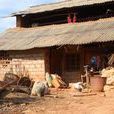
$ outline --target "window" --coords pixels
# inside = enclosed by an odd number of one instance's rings
[[[9,54],[5,51],[0,51],[0,69],[2,67],[3,68],[7,67],[10,63],[11,59],[9,56]]]
[[[66,54],[66,57],[65,64],[66,62],[65,67],[66,71],[71,72],[80,70],[80,58],[79,54]]]

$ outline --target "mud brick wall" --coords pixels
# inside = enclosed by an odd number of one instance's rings
[[[72,83],[80,82],[81,80],[81,73],[79,72],[64,72],[62,78],[67,84]]]
[[[32,50],[26,51],[11,51],[7,52],[9,55],[9,57],[5,57],[7,58],[3,59],[4,58],[0,59],[0,80],[2,80],[6,72],[11,72],[20,76],[28,76],[34,80],[43,80],[45,77],[45,51],[36,49]]]

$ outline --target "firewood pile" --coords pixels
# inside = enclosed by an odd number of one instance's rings
[[[19,77],[19,76],[12,73],[6,73],[4,77],[4,80],[2,81],[0,81],[0,93],[3,93],[4,91],[17,92],[21,92],[25,93],[30,94],[33,83],[33,81],[28,78],[30,77]]]

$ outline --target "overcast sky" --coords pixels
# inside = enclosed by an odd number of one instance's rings
[[[4,31],[5,29],[15,27],[15,18],[2,18],[9,15],[14,12],[25,9],[30,6],[41,4],[55,2],[59,0],[0,0],[0,32]]]

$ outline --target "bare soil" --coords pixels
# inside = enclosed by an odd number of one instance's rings
[[[114,90],[109,91],[104,93],[86,94],[73,91],[69,90],[60,90],[58,91],[52,91],[53,95],[48,95],[44,97],[40,98],[36,97],[32,97],[28,95],[21,93],[10,93],[0,100],[0,114],[77,114],[114,114]]]

